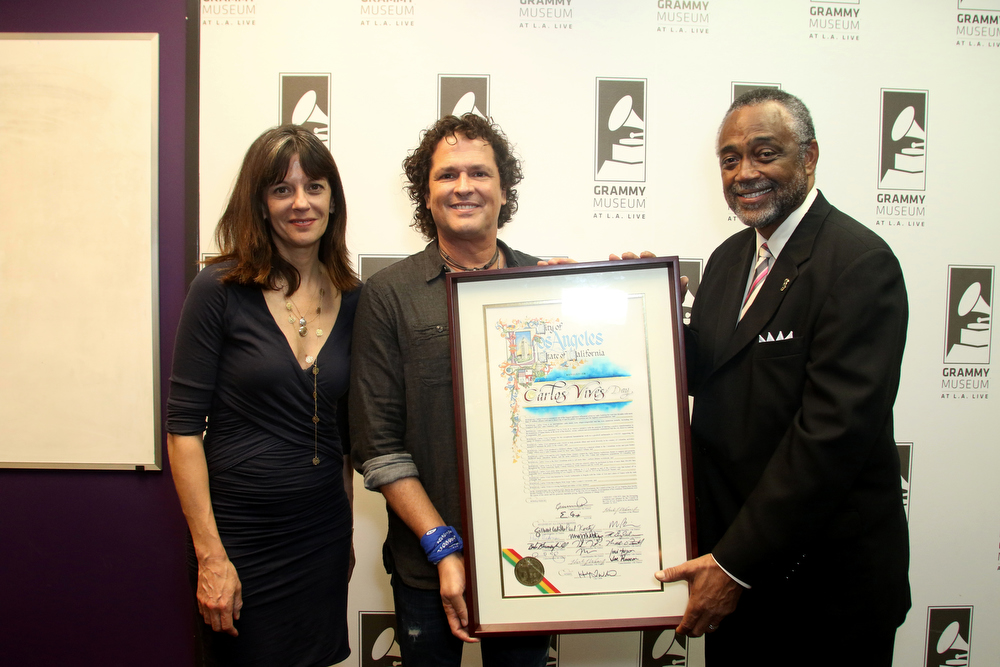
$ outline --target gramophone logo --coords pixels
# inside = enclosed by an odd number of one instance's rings
[[[687,638],[676,634],[673,629],[642,630],[641,637],[641,652],[640,667],[671,667],[688,665]]]
[[[396,625],[394,613],[388,612],[360,612],[360,667],[402,667],[400,648],[396,639]]]
[[[688,277],[688,281],[687,292],[683,301],[682,306],[683,323],[686,325],[690,324],[691,314],[691,309],[699,287],[702,268],[702,259],[679,259],[679,275]]]
[[[921,191],[925,190],[927,112],[928,92],[919,90],[900,90],[882,89],[880,134],[879,189]]]
[[[970,664],[972,615],[973,607],[957,607],[929,607],[925,651],[926,658],[925,663],[926,667],[966,667]]]
[[[991,336],[991,312],[994,266],[949,266],[948,303],[944,362],[951,364],[988,364],[990,360]]]
[[[596,148],[595,181],[644,182],[646,154],[645,129],[646,107],[646,79],[608,79],[598,78],[596,97]]]
[[[781,89],[781,84],[775,83],[734,82],[731,83],[731,101],[733,101],[742,95],[752,90],[762,88]]]
[[[489,97],[490,81],[489,75],[456,75],[438,74],[438,118],[450,115],[460,116],[466,113],[474,113],[483,117],[489,117],[490,111],[490,101]]]
[[[909,511],[909,501],[911,484],[912,462],[912,453],[913,443],[897,443],[897,449],[900,461],[900,465],[902,496],[904,510],[908,520]]]
[[[281,73],[279,83],[279,93],[280,105],[279,116],[281,125],[289,123],[300,125],[316,134],[330,148],[329,110],[330,106],[330,73],[300,74],[287,74]]]

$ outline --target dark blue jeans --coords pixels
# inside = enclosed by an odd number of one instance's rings
[[[415,589],[402,583],[397,576],[393,574],[392,583],[397,628],[396,639],[400,646],[403,664],[407,667],[460,667],[464,643],[452,634],[443,608],[439,591]],[[545,667],[549,653],[550,635],[534,635],[496,638],[483,638],[481,644],[484,667]]]

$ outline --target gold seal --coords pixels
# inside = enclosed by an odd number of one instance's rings
[[[525,586],[534,586],[540,583],[544,577],[544,566],[539,560],[533,557],[524,557],[516,563],[514,568],[515,576],[519,583]]]

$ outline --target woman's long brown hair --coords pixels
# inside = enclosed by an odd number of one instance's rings
[[[342,291],[350,291],[358,286],[359,281],[351,265],[346,243],[346,202],[338,168],[330,152],[315,134],[300,126],[288,124],[269,129],[255,140],[246,153],[227,206],[216,228],[215,237],[222,254],[206,260],[206,265],[232,261],[235,266],[222,276],[223,282],[277,289],[282,285],[286,285],[285,296],[291,295],[298,289],[300,278],[298,270],[280,255],[273,240],[271,225],[267,218],[266,192],[269,187],[283,180],[293,157],[298,155],[303,170],[310,179],[326,178],[331,188],[331,202],[328,226],[319,244],[319,259],[325,267],[334,286]]]

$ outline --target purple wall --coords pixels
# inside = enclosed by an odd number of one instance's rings
[[[8,665],[105,667],[123,665],[178,667],[193,664],[191,597],[183,559],[184,524],[168,470],[161,473],[27,470],[0,470],[0,663]],[[186,286],[184,252],[185,38],[186,0],[87,0],[1,0],[0,32],[155,32],[160,34],[159,154],[160,341],[164,398],[176,325]]]

